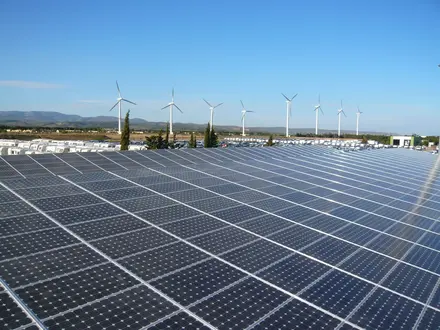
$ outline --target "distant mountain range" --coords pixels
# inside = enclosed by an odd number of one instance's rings
[[[82,117],[78,115],[70,115],[57,112],[43,111],[0,111],[0,125],[24,127],[71,128],[90,128],[117,129],[117,117],[108,116]],[[130,125],[132,129],[145,130],[158,130],[166,127],[166,122],[151,122],[138,118],[130,118]],[[183,123],[175,122],[173,125],[175,131],[203,131],[207,124]],[[247,130],[254,132],[281,134],[285,133],[285,127],[248,127]],[[221,126],[216,126],[216,131],[233,132],[241,132],[241,126]],[[291,135],[298,132],[305,133],[314,133],[315,128],[291,128]],[[335,133],[335,130],[320,130],[320,133]],[[364,134],[383,134],[378,132],[361,132]],[[344,133],[355,133],[352,131],[344,131]]]

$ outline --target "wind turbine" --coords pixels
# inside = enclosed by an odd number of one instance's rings
[[[320,94],[318,97],[318,105],[314,106],[314,110],[316,115],[315,130],[315,135],[318,135],[318,118],[319,112],[320,110],[322,114],[324,114],[321,107],[320,102]]]
[[[212,131],[213,125],[213,121],[214,109],[218,107],[224,103],[217,104],[216,106],[212,106],[207,100],[203,99],[208,105],[210,110],[210,131]]]
[[[358,107],[358,111],[356,113],[357,117],[356,124],[356,135],[359,135],[359,122],[360,114],[364,113],[359,110],[359,105]]]
[[[289,137],[289,122],[291,115],[291,104],[292,100],[299,94],[296,94],[290,99],[285,95],[282,93],[281,93],[284,97],[286,100],[287,107],[286,114],[286,137]]]
[[[119,86],[117,81],[116,80],[116,84],[118,92],[119,98],[118,96],[116,104],[108,111],[112,111],[118,104],[118,134],[121,134],[121,103],[124,101],[135,105],[137,104],[133,102],[126,99],[122,98]]]
[[[241,120],[242,122],[242,136],[245,136],[245,121],[246,113],[249,112],[253,112],[255,111],[246,110],[242,101],[240,100],[242,107],[242,112],[241,110],[242,116]]]
[[[170,109],[170,135],[173,136],[173,109],[174,105],[181,113],[183,113],[181,109],[175,104],[174,99],[174,87],[172,90],[172,101],[167,105],[161,109],[161,110],[165,109],[169,107]]]
[[[343,113],[346,118],[346,115],[343,109],[342,100],[341,101],[341,107],[342,108],[338,109],[338,136],[339,138],[341,134],[340,134],[341,118],[341,113]]]

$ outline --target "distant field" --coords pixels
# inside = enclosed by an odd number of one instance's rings
[[[42,133],[38,134],[34,133],[0,133],[0,139],[11,139],[24,140],[26,141],[36,139],[64,140],[104,140],[116,142],[120,142],[120,135],[116,133],[73,133],[69,134],[57,133]],[[138,140],[136,141],[144,140],[146,136],[152,135],[158,133],[144,134],[133,134],[133,132],[130,136],[131,140]],[[177,134],[175,139],[182,140],[189,140],[190,136],[182,134]],[[204,137],[200,134],[198,134],[196,139],[201,139]]]
[[[40,136],[36,134],[28,134],[22,133],[16,134],[4,133],[0,133],[0,139],[9,139],[26,140],[31,140],[40,138]]]
[[[30,140],[42,138],[44,139],[59,140],[103,140],[115,142],[120,142],[120,136],[116,133],[59,133],[53,132],[51,133],[0,133],[0,139],[7,139]],[[139,141],[144,140],[146,136],[157,134],[157,133],[136,134],[132,133],[129,139]],[[190,135],[186,134],[176,134],[176,140],[190,140]],[[321,140],[319,139],[331,140],[330,138],[314,137],[298,137],[292,136],[292,138],[299,139],[314,139]],[[253,137],[262,139],[270,137],[268,133],[267,135],[247,136],[248,139]],[[204,135],[199,132],[196,136],[197,140],[203,140]],[[241,137],[239,136],[219,135],[219,139],[221,140],[227,137]],[[274,135],[274,139],[284,139],[284,136],[278,136]],[[340,140],[351,140],[354,138],[340,138]]]

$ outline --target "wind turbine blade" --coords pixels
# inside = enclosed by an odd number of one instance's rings
[[[121,99],[124,101],[130,103],[134,105],[138,105],[137,104],[133,102],[126,99]]]
[[[161,108],[161,110],[165,109],[171,106],[170,105],[170,104],[166,105],[165,107]]]
[[[174,100],[174,86],[172,89],[172,97]]]
[[[207,103],[209,107],[213,107],[212,106],[208,101],[203,98],[203,99],[205,102],[206,103]]]
[[[290,102],[290,100],[285,94],[281,93],[285,98],[286,100]]]
[[[343,109],[342,112],[343,113],[345,117],[347,117]]]
[[[321,107],[319,107],[320,112],[321,110],[322,115],[324,115],[323,111]]]
[[[182,114],[183,112],[175,103],[174,105]]]
[[[298,94],[298,93],[294,95],[290,100],[291,102]]]
[[[246,112],[253,112],[254,114],[255,111],[246,110]]]
[[[318,103],[320,106],[320,93],[318,96]]]
[[[343,109],[343,104],[341,99],[341,109]]]
[[[108,111],[111,111],[118,105],[120,101],[116,102],[116,104]]]
[[[117,91],[118,89],[119,96],[120,98],[121,92],[120,94],[120,89],[117,81],[116,80]]]
[[[240,100],[243,110],[244,108],[244,104],[243,104],[242,100]]]
[[[213,107],[216,108],[222,105],[224,103],[219,103],[221,104],[217,104],[216,106]]]
[[[245,117],[245,113],[247,112],[243,112],[242,116],[241,121],[243,121]]]

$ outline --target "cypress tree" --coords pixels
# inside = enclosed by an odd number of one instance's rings
[[[162,128],[159,132],[157,139],[157,149],[165,149],[165,142],[163,138],[163,132]]]
[[[212,128],[212,129],[210,133],[210,147],[218,147],[218,140],[217,136],[213,127]]]
[[[267,143],[266,146],[273,146],[274,145],[273,140],[273,135],[270,135]]]
[[[169,136],[170,132],[169,127],[169,123],[167,122],[166,130],[166,134],[164,142],[163,149],[168,149],[169,143]]]
[[[189,148],[193,148],[194,135],[191,131],[190,138],[188,145]]]
[[[173,132],[172,142],[168,144],[171,149],[174,149],[175,148],[176,138],[176,134],[177,133]]]
[[[204,147],[206,148],[210,148],[211,146],[211,136],[210,129],[210,125],[209,122],[205,130],[204,143]]]
[[[194,136],[194,132],[192,132],[190,136],[189,148],[196,148],[197,146],[197,140],[195,134]]]
[[[129,116],[130,110],[128,110],[125,117],[124,126],[121,136],[120,146],[120,150],[128,150],[130,141],[130,135],[129,120]]]

